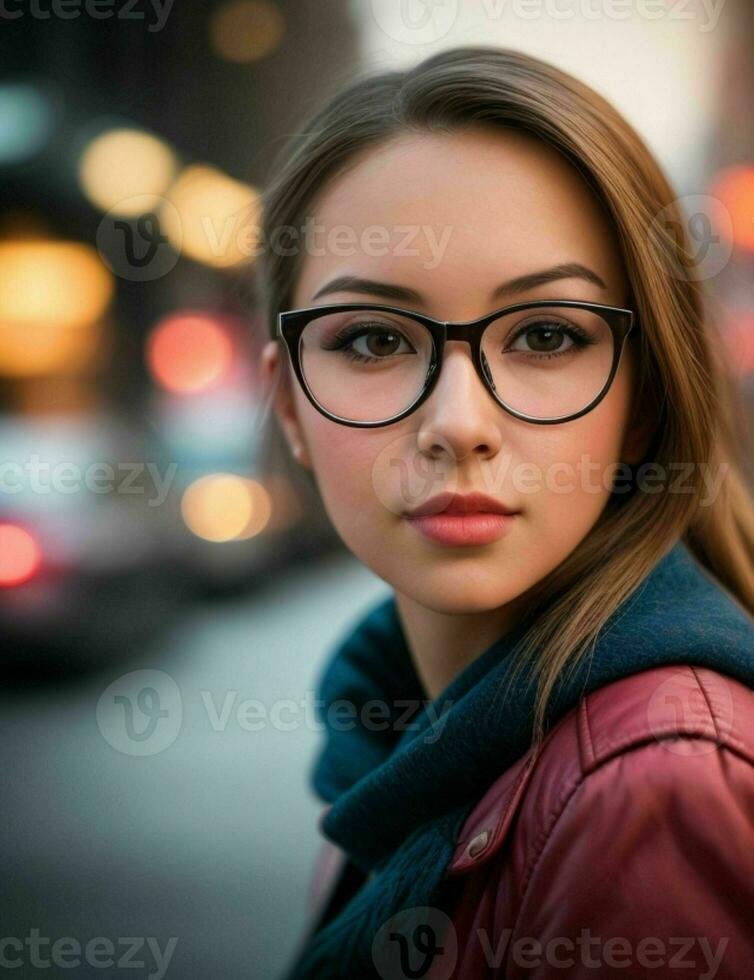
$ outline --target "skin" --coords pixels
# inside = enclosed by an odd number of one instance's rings
[[[429,698],[435,700],[462,669],[517,622],[531,588],[561,563],[593,527],[609,498],[609,481],[601,479],[606,466],[640,461],[649,434],[640,421],[633,422],[634,354],[629,342],[609,393],[595,409],[578,419],[554,425],[536,425],[512,417],[494,401],[475,372],[465,341],[448,342],[440,378],[430,397],[405,419],[381,428],[361,429],[339,425],[318,413],[295,381],[278,389],[275,410],[292,452],[301,465],[312,469],[330,519],[349,550],[394,589],[399,614],[418,675]],[[424,312],[439,319],[470,320],[511,303],[542,299],[571,299],[626,306],[629,285],[610,223],[577,171],[553,149],[528,134],[477,127],[455,134],[403,134],[362,153],[320,193],[311,213],[325,230],[344,224],[355,231],[358,244],[363,230],[375,225],[391,231],[390,248],[319,248],[304,257],[291,308],[360,301],[381,303]],[[405,519],[405,509],[446,489],[487,493],[520,512],[508,533],[491,544],[453,547],[432,542]],[[598,274],[606,289],[576,276],[493,297],[499,284],[526,273],[577,261]],[[342,290],[313,298],[328,281],[347,274],[413,288],[423,299],[398,301],[375,293]],[[433,227],[438,240],[451,229],[439,263],[427,235],[419,232],[406,249],[404,226]],[[262,352],[262,370],[270,383],[284,349],[272,340]],[[557,493],[557,483],[543,478],[556,462],[570,465],[570,490]],[[410,474],[436,474],[412,488],[418,492],[407,502],[395,460]],[[584,453],[597,465],[586,490],[580,466]],[[520,466],[533,463],[539,477],[532,492]]]

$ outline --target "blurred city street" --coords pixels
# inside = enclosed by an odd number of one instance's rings
[[[594,86],[642,135],[671,180],[695,248],[694,267],[711,295],[711,322],[754,422],[754,163],[752,118],[754,5],[745,1],[630,4],[608,0],[468,0],[326,0],[186,0],[137,4],[127,0],[20,0],[0,5],[0,645],[4,683],[0,691],[3,790],[0,973],[27,980],[53,977],[194,980],[278,980],[302,935],[322,813],[308,780],[323,732],[314,716],[315,687],[326,658],[390,587],[349,552],[321,499],[321,475],[298,462],[276,415],[261,356],[291,301],[257,280],[259,255],[289,254],[284,236],[261,240],[264,194],[280,171],[276,156],[324,95],[362,70],[402,70],[445,48],[495,44],[545,59]],[[663,211],[653,216],[647,234],[675,235]],[[396,260],[394,281],[409,281],[411,261]],[[349,450],[342,458],[357,472],[367,456]],[[326,247],[345,257],[336,234]],[[754,487],[754,453],[748,450],[749,476]],[[344,257],[337,274],[354,272]]]
[[[195,605],[165,642],[142,650],[135,663],[118,663],[66,683],[4,690],[0,707],[0,734],[4,748],[4,880],[2,892],[3,935],[26,939],[35,928],[48,941],[74,936],[83,945],[93,937],[108,937],[115,947],[114,960],[126,953],[125,937],[153,937],[163,956],[176,936],[168,975],[185,980],[274,978],[282,968],[303,924],[306,891],[317,846],[320,805],[308,789],[307,770],[320,736],[307,713],[292,706],[303,702],[329,649],[352,620],[385,593],[387,586],[352,558],[336,556],[271,581],[251,597]],[[151,755],[132,756],[111,746],[98,726],[97,707],[102,692],[116,679],[137,668],[165,672],[179,688],[183,717],[178,735]],[[152,977],[161,975],[147,946],[132,953],[145,966],[114,975]],[[266,707],[253,724],[241,706],[251,698]],[[22,977],[50,977],[50,969],[29,966],[28,947]],[[103,970],[82,964],[76,976],[100,976]],[[163,706],[175,709],[161,689]]]

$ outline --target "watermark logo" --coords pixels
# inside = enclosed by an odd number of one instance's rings
[[[151,281],[167,274],[174,268],[181,253],[219,267],[237,267],[253,260],[263,253],[285,257],[331,255],[341,257],[354,256],[416,258],[423,269],[436,269],[443,260],[454,229],[450,225],[410,224],[354,226],[346,223],[325,225],[309,214],[300,226],[283,224],[266,231],[259,224],[259,208],[257,201],[225,216],[190,208],[182,213],[171,200],[152,194],[142,194],[121,200],[103,216],[98,226],[96,245],[102,258],[115,275],[126,280]]]
[[[431,744],[441,739],[453,701],[447,698],[441,702],[430,699],[401,698],[386,700],[374,698],[360,703],[344,698],[326,702],[309,691],[300,699],[278,698],[268,703],[258,698],[238,696],[242,693],[235,689],[217,692],[205,689],[198,692],[200,706],[193,697],[187,704],[200,712],[191,720],[208,733],[224,733],[230,728],[250,733],[270,728],[282,732],[305,729],[316,732],[361,730],[371,732],[415,733],[424,743]],[[179,735],[185,713],[182,693],[174,679],[164,671],[142,668],[114,680],[102,693],[97,704],[97,724],[103,736],[113,748],[125,754],[140,756],[154,755],[169,748]]]
[[[672,255],[672,276],[681,281],[700,281],[712,278],[724,269],[731,257],[733,246],[733,226],[730,212],[718,198],[708,195],[687,195],[666,206],[655,215],[650,225],[648,234],[657,250]],[[676,254],[668,249],[669,240],[679,249],[686,243],[690,249],[685,264],[677,260]]]
[[[601,21],[622,22],[636,19],[648,22],[664,21],[695,24],[702,34],[716,29],[727,0],[700,0],[696,4],[684,0],[477,0],[468,4],[463,13],[472,10],[477,23],[495,25],[504,20],[541,21],[588,23]],[[402,44],[416,45],[436,42],[447,36],[458,20],[460,6],[457,0],[371,0],[372,15],[377,26],[386,37]]]
[[[718,498],[730,468],[728,463],[713,464],[676,461],[665,465],[651,460],[633,467],[622,461],[604,462],[584,452],[572,460],[555,460],[543,466],[530,460],[514,460],[511,453],[501,452],[483,466],[476,464],[477,479],[472,482],[475,488],[513,506],[520,499],[544,493],[560,495],[579,494],[602,495],[610,493],[620,496],[633,492],[655,496],[683,494],[696,497],[701,508],[711,506]],[[407,433],[388,443],[377,455],[372,466],[371,478],[375,496],[386,509],[398,516],[410,511],[440,492],[459,492],[457,456],[450,442],[438,431],[425,430],[419,433]]]
[[[181,693],[174,679],[164,671],[152,669],[141,669],[126,674],[112,682],[102,693],[97,704],[96,719],[99,730],[108,743],[119,752],[133,756],[148,756],[158,754],[173,744],[181,729],[183,710]]]
[[[157,937],[119,937],[114,941],[106,936],[95,936],[83,943],[78,937],[65,936],[54,939],[41,935],[39,928],[33,927],[26,937],[0,936],[0,969],[18,969],[26,964],[37,969],[48,969],[71,970],[84,964],[95,969],[123,969],[147,970],[146,977],[150,980],[161,980],[166,974],[178,941],[178,937],[169,937],[163,950]]]
[[[122,21],[141,21],[147,24],[146,30],[151,33],[161,31],[165,25],[175,0],[147,0],[146,4],[137,0],[0,0],[0,20],[16,20],[27,15],[35,20],[71,20],[84,16],[94,20],[105,20],[113,18]]]
[[[376,933],[372,946],[372,959],[379,975],[387,980],[412,980],[427,977],[432,969],[432,980],[449,980],[457,961],[457,938],[452,921],[446,914],[437,908],[426,906],[404,910],[386,921]]]
[[[375,224],[359,227],[343,223],[328,225],[320,222],[312,215],[307,215],[300,227],[293,225],[278,225],[265,234],[261,229],[254,240],[254,251],[243,248],[244,254],[251,258],[262,251],[286,257],[302,254],[315,257],[330,255],[341,257],[360,255],[375,257],[419,257],[423,268],[434,269],[440,265],[454,230],[453,225],[437,226],[429,224],[403,224],[389,225]]]
[[[75,20],[83,15],[94,20],[108,20],[114,16],[116,20],[141,21],[147,23],[147,30],[152,34],[162,30],[166,23],[175,0],[150,0],[145,4],[141,4],[147,9],[139,10],[139,0],[0,0],[0,20],[16,20],[20,17],[30,17],[34,20]]]
[[[690,3],[686,0],[480,0],[486,18],[491,21],[500,21],[506,13],[518,19],[527,21],[540,20],[545,18],[558,22],[574,20],[578,22],[613,21],[625,21],[636,18],[650,22],[661,20],[680,22],[698,21],[698,28],[701,33],[707,33],[715,28],[722,13],[726,0],[701,0],[697,3]]]
[[[660,683],[652,693],[646,707],[647,717],[653,735],[668,752],[685,756],[705,755],[715,751],[722,744],[725,734],[731,731],[734,710],[732,696],[728,683],[715,681],[713,689],[709,692],[705,691],[692,673],[685,669],[677,672]]]
[[[398,514],[415,508],[429,497],[441,491],[456,492],[458,488],[458,468],[455,462],[455,455],[448,440],[439,434],[432,433],[432,441],[441,447],[442,455],[415,452],[417,435],[408,433],[386,445],[377,455],[373,463],[371,477],[376,496],[386,509]]]
[[[102,217],[97,230],[96,245],[101,257],[115,275],[124,280],[142,282],[151,281],[166,275],[176,266],[180,253],[182,224],[178,211],[169,200],[149,194],[135,196],[121,202]],[[166,214],[170,220],[173,238],[172,244],[163,230]]]
[[[458,14],[458,0],[371,0],[372,15],[377,25],[386,36],[398,42],[410,44],[429,44],[442,39],[448,34],[456,22]]]
[[[662,969],[664,975],[671,976],[674,970],[695,971],[700,980],[713,980],[721,965],[731,937],[716,937],[716,941],[704,936],[607,935],[594,934],[590,928],[581,928],[578,935],[557,935],[534,936],[506,927],[494,932],[483,927],[477,927],[469,932],[468,945],[479,944],[479,960],[496,973],[501,970],[507,975],[512,968],[526,973],[543,968],[550,976],[561,970],[564,977],[573,975],[573,969],[595,971],[605,968],[628,970],[630,975],[646,975],[646,971]],[[379,929],[372,944],[372,957],[379,975],[387,980],[404,980],[429,977],[433,980],[445,980],[453,975],[458,955],[458,943],[454,923],[445,913],[434,907],[415,907],[389,918]]]
[[[74,461],[66,460],[51,461],[42,459],[38,453],[32,453],[22,462],[15,460],[7,460],[0,463],[0,496],[22,494],[69,496],[78,493],[93,493],[101,495],[110,493],[144,495],[153,490],[147,504],[151,507],[161,506],[166,500],[177,470],[177,463],[171,462],[163,474],[157,464],[151,461],[121,461],[115,466],[105,460],[95,461],[83,467]]]

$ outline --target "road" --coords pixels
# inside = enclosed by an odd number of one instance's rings
[[[387,593],[388,586],[348,555],[335,555],[273,579],[252,596],[194,604],[169,636],[127,662],[114,663],[102,672],[47,685],[18,684],[1,695],[0,728],[4,756],[2,938],[10,939],[1,950],[13,975],[29,978],[67,977],[199,980],[273,980],[283,969],[304,922],[305,894],[319,839],[316,824],[321,807],[307,784],[308,770],[322,735],[310,708],[314,681],[333,644],[365,610]]]

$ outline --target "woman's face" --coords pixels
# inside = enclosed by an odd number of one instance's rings
[[[317,412],[293,378],[291,393],[285,387],[276,404],[278,417],[299,461],[312,468],[328,515],[349,550],[396,590],[433,610],[449,613],[481,612],[511,603],[553,570],[590,531],[607,502],[615,463],[636,461],[638,451],[629,438],[634,366],[628,344],[609,393],[590,413],[566,423],[539,425],[516,419],[496,403],[475,372],[466,341],[447,342],[441,374],[430,396],[408,418],[373,429],[342,426]],[[478,128],[455,134],[403,135],[361,154],[348,169],[321,192],[312,213],[318,233],[305,253],[291,308],[351,302],[382,303],[421,312],[442,320],[469,321],[509,304],[544,299],[580,300],[624,306],[629,287],[609,224],[581,177],[555,150],[525,133]],[[502,536],[483,544],[448,544],[429,537],[405,514],[447,489],[458,493],[483,492],[517,512]],[[517,291],[498,289],[507,280],[574,262],[594,272],[605,286],[573,275]],[[350,288],[315,295],[331,280],[347,275],[411,289],[417,298],[392,298],[386,293]],[[271,341],[262,355],[269,378],[283,349]]]

